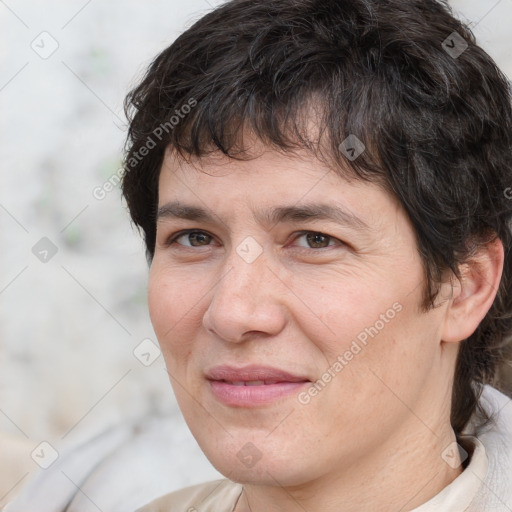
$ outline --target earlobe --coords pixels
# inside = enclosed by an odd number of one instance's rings
[[[449,301],[447,308],[441,335],[443,341],[454,343],[462,341],[472,335],[491,307],[497,293],[502,275],[504,260],[504,251],[502,242],[498,237],[480,247],[472,257],[460,267],[461,274],[459,279],[452,283],[452,296]]]

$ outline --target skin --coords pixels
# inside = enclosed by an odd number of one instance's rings
[[[306,153],[287,154],[275,152],[253,140],[255,159],[241,162],[217,155],[186,163],[167,151],[159,179],[159,207],[173,200],[207,209],[215,218],[215,222],[162,218],[157,223],[157,242],[150,272],[148,295],[151,318],[181,411],[193,435],[212,464],[229,479],[245,484],[235,512],[283,511],[409,511],[435,496],[461,473],[462,467],[451,467],[440,455],[456,439],[450,424],[451,389],[459,341],[471,334],[492,304],[503,264],[503,250],[500,242],[490,245],[473,266],[466,267],[462,283],[455,279],[442,285],[438,307],[425,313],[420,310],[424,275],[412,225],[397,200],[372,183],[350,182]],[[364,329],[370,327],[397,302],[402,308],[332,380],[306,404],[300,403],[296,392],[269,405],[251,408],[227,406],[214,398],[203,372],[215,365],[263,364],[307,376],[313,383],[323,375]],[[276,206],[334,202],[355,214],[370,227],[366,230],[323,220],[266,225],[258,223],[252,213]],[[257,241],[263,252],[249,264],[236,251],[248,235]],[[250,441],[261,460],[249,468],[236,454]],[[170,245],[166,243],[172,235],[188,228],[206,232],[202,240],[185,235]],[[302,231],[330,235],[315,244]]]

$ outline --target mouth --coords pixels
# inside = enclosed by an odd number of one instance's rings
[[[211,391],[215,398],[226,405],[236,407],[251,407],[267,405],[290,396],[299,391],[301,387],[311,382],[307,377],[296,375],[280,369],[253,365],[240,368],[225,366],[218,366],[212,368],[205,373]]]
[[[257,386],[270,385],[277,384],[281,382],[288,382],[286,381],[277,381],[263,380],[241,381],[236,381],[223,380],[218,382],[225,382],[234,386]]]

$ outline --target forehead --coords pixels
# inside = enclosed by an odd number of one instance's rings
[[[165,156],[160,175],[157,225],[178,219],[184,219],[208,225],[220,225],[230,232],[247,228],[247,223],[267,230],[279,224],[308,225],[319,227],[336,226],[355,234],[362,240],[392,239],[400,230],[412,235],[412,228],[403,210],[396,199],[376,184],[354,179],[349,179],[310,155],[295,155],[266,149],[252,159],[239,161],[218,154],[192,161],[185,161],[171,152]]]
[[[222,203],[223,207],[234,206],[240,203],[260,205],[259,204],[293,203],[328,202],[343,204],[349,209],[358,210],[381,209],[385,204],[395,209],[400,207],[398,200],[378,184],[356,179],[351,170],[334,169],[306,152],[285,153],[260,146],[259,152],[253,152],[250,159],[236,160],[217,152],[205,157],[185,160],[170,150],[166,151],[159,177],[159,206],[177,199],[184,199],[214,203]]]

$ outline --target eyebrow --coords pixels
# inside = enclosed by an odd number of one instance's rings
[[[255,218],[260,224],[267,225],[272,225],[287,222],[313,222],[318,220],[331,221],[359,230],[370,231],[371,229],[369,225],[359,217],[352,212],[341,207],[323,203],[318,204],[295,205],[289,205],[274,207],[265,211],[259,211],[255,213]],[[213,215],[201,207],[183,204],[177,201],[171,201],[159,207],[157,214],[157,220],[177,218],[182,219],[215,223],[216,221]]]

